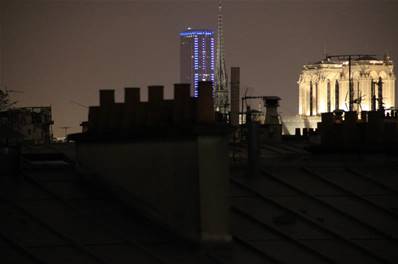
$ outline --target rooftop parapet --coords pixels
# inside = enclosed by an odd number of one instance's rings
[[[392,150],[398,146],[398,120],[397,111],[392,111],[386,115],[384,111],[362,111],[360,115],[361,119],[358,119],[358,113],[354,111],[348,112],[344,112],[344,119],[341,118],[341,112],[329,113],[322,113],[322,122],[318,123],[318,127],[320,131],[322,147],[329,150],[347,151],[376,150]]]
[[[136,87],[129,87],[124,89],[125,99],[125,104],[129,105],[127,106],[132,106],[137,105],[140,101],[140,88]]]
[[[90,106],[88,122],[86,132],[79,136],[101,138],[105,137],[116,138],[135,137],[135,136],[187,134],[193,133],[198,126],[210,128],[215,126],[215,115],[213,98],[212,81],[199,82],[199,96],[196,98],[190,96],[190,85],[181,83],[174,85],[174,99],[164,99],[164,87],[159,85],[148,86],[148,101],[144,102],[140,100],[140,88],[136,87],[128,88],[124,88],[125,98],[125,102],[115,102],[115,90],[100,90],[99,106]]]
[[[104,89],[99,91],[100,101],[100,106],[109,106],[115,103],[115,91],[110,89]]]

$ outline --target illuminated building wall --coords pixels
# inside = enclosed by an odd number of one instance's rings
[[[198,97],[198,81],[213,81],[214,85],[214,77],[215,47],[214,32],[210,30],[192,30],[190,29],[180,33],[180,79],[182,83],[191,83],[191,96]]]
[[[348,61],[337,61],[329,58],[313,64],[304,65],[298,81],[299,89],[299,115],[306,116],[314,116],[319,115],[324,112],[330,112],[339,109],[349,111],[349,72]],[[373,57],[365,56],[351,61],[351,76],[353,83],[353,99],[360,103],[353,104],[353,111],[371,111],[372,95],[377,96],[377,86],[371,82],[377,82],[381,76],[383,84],[382,98],[384,109],[395,107],[395,75],[393,71],[393,63],[389,56],[379,59]]]

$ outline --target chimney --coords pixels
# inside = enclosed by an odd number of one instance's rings
[[[129,87],[125,88],[125,104],[129,105],[129,106],[133,105],[137,105],[140,101],[140,88],[134,87]]]
[[[159,85],[155,85],[151,86],[148,86],[148,102],[161,102],[163,99],[164,91],[164,87]]]
[[[345,123],[353,124],[357,124],[356,123],[358,119],[358,115],[356,111],[348,111],[344,113],[344,119]]]
[[[215,121],[214,103],[213,100],[213,83],[210,81],[200,81],[198,85],[198,89],[199,95],[197,101],[197,119],[199,123],[214,123]]]
[[[190,97],[190,84],[188,83],[177,83],[179,84],[174,84],[174,98],[176,102],[188,101]]]
[[[240,125],[239,124],[239,111],[240,91],[240,68],[238,67],[232,67],[231,70],[231,120],[230,118],[231,125],[236,126]]]
[[[367,122],[368,112],[369,111],[361,111],[361,118],[362,122]]]
[[[264,104],[266,108],[266,112],[265,123],[268,124],[279,124],[279,116],[277,110],[278,105],[279,107],[279,102],[280,98],[276,96],[266,96],[268,97],[264,97]]]
[[[331,125],[336,122],[335,121],[334,116],[332,112],[328,112],[324,113],[321,113],[321,119],[322,125]]]
[[[104,89],[100,90],[100,106],[110,106],[114,104],[115,102],[115,91],[111,89]]]

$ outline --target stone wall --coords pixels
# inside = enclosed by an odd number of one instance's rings
[[[228,182],[229,178],[227,142],[226,137],[218,135],[207,135],[181,140],[151,140],[135,142],[77,142],[77,159],[80,170],[85,171],[89,180],[106,186],[118,197],[151,219],[170,228],[181,236],[195,242],[226,242],[230,241],[228,217]]]

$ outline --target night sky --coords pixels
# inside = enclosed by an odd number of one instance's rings
[[[146,85],[161,84],[166,86],[165,98],[172,98],[172,85],[179,81],[179,33],[188,27],[216,29],[217,17],[217,1],[154,1],[84,0],[78,1],[0,0],[2,30],[1,43],[3,48],[2,63],[3,82],[11,89],[25,91],[20,94],[12,94],[20,106],[53,106],[54,134],[61,137],[64,132],[60,127],[71,126],[70,132],[80,131],[79,123],[87,119],[87,109],[70,102],[75,101],[85,105],[98,105],[98,89],[116,89],[116,101],[123,101],[123,88],[127,86],[140,86],[142,100],[146,100]],[[394,61],[398,61],[398,1],[363,0],[339,1],[270,0],[258,1],[245,0],[239,1],[224,1],[224,22],[225,54],[227,67],[241,66],[241,90],[248,88],[248,95],[277,95],[282,98],[280,111],[284,115],[297,113],[298,103],[297,81],[302,64],[321,60],[326,49],[327,54],[356,53],[384,54],[387,50]]]

